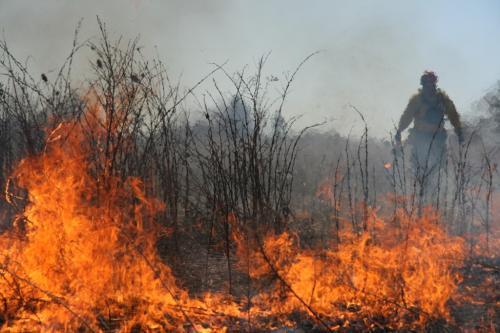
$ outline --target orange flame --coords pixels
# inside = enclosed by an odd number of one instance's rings
[[[386,318],[395,329],[410,324],[416,327],[424,324],[427,320],[440,317],[450,318],[446,303],[454,294],[460,278],[452,268],[459,266],[463,257],[463,241],[459,238],[448,236],[429,215],[422,218],[412,218],[400,211],[398,216],[405,232],[397,235],[395,227],[378,218],[373,212],[370,218],[370,230],[360,235],[344,232],[342,246],[328,248],[321,251],[301,250],[298,237],[290,233],[285,233],[278,235],[269,235],[261,240],[256,239],[250,262],[242,262],[242,266],[249,265],[252,277],[257,278],[269,274],[276,275],[286,288],[283,296],[283,288],[278,288],[273,291],[259,294],[254,300],[254,304],[261,312],[279,316],[286,322],[287,315],[295,311],[305,310],[308,306],[315,311],[317,316],[325,318]],[[239,239],[239,247],[243,248],[245,244]],[[413,322],[408,323],[409,316],[413,317]],[[242,253],[246,250],[239,250],[241,259]]]
[[[24,237],[19,241],[21,226],[3,235],[0,239],[2,263],[1,269],[3,278],[0,282],[0,289],[3,294],[20,301],[9,304],[7,322],[20,330],[36,327],[44,331],[76,330],[81,327],[96,328],[96,316],[104,327],[112,325],[113,320],[123,317],[127,318],[123,328],[142,323],[146,326],[154,326],[165,321],[164,316],[167,307],[177,304],[174,292],[170,293],[164,291],[170,287],[182,298],[168,267],[156,257],[154,235],[161,231],[153,217],[164,208],[162,203],[146,197],[141,189],[142,183],[137,179],[128,179],[124,182],[111,178],[109,188],[104,190],[94,178],[87,166],[86,154],[89,148],[83,145],[83,134],[80,128],[74,124],[65,124],[60,130],[71,134],[65,140],[54,141],[42,155],[26,159],[20,165],[15,174],[15,178],[20,186],[26,189],[29,195],[29,201],[22,214]],[[12,284],[20,284],[19,288],[12,288]]]
[[[92,148],[79,123],[72,122],[59,126],[50,136],[49,145],[43,154],[22,160],[14,175],[15,182],[28,193],[28,202],[19,214],[15,227],[0,236],[0,293],[5,302],[3,313],[7,327],[13,331],[36,331],[59,332],[115,330],[125,332],[134,330],[157,331],[227,331],[226,316],[253,321],[255,327],[270,328],[276,324],[255,321],[251,318],[275,317],[282,323],[289,323],[289,314],[295,311],[307,312],[319,321],[323,318],[372,318],[383,316],[395,328],[405,326],[409,316],[417,317],[409,323],[415,327],[436,316],[448,316],[446,303],[453,294],[459,279],[452,271],[463,257],[462,240],[447,235],[429,215],[417,219],[399,212],[397,217],[402,228],[396,228],[371,213],[368,231],[360,235],[345,231],[342,235],[343,244],[315,251],[301,248],[299,237],[290,232],[262,237],[234,232],[241,269],[256,281],[274,275],[276,284],[261,287],[248,305],[248,300],[238,301],[221,293],[208,293],[201,299],[190,298],[187,291],[179,287],[168,265],[159,258],[156,249],[157,236],[166,231],[155,221],[159,212],[165,209],[164,204],[146,195],[141,180],[134,178],[123,180],[108,174],[106,184],[97,176],[89,160]],[[228,221],[237,230],[237,214],[230,214]],[[333,329],[339,324],[324,324]]]

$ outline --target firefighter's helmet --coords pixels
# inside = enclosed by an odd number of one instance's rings
[[[424,85],[426,83],[436,84],[438,80],[438,78],[436,74],[432,71],[430,71],[426,70],[422,75],[420,79],[421,86],[422,85]]]

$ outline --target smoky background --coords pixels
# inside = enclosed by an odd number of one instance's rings
[[[220,0],[204,2],[126,0],[102,2],[28,1],[0,1],[0,26],[3,36],[19,59],[27,59],[33,69],[50,75],[64,59],[69,51],[75,27],[83,18],[80,36],[84,39],[99,36],[94,23],[97,15],[107,23],[109,31],[116,37],[123,36],[129,38],[139,36],[143,54],[147,57],[159,55],[168,67],[171,76],[181,80],[185,90],[198,81],[200,74],[210,72],[214,64],[227,63],[228,70],[234,72],[246,66],[255,67],[261,56],[271,52],[265,75],[279,77],[288,72],[309,53],[321,51],[299,75],[301,85],[290,95],[288,116],[303,115],[300,125],[327,121],[327,129],[333,128],[345,135],[352,129],[359,133],[363,130],[349,105],[354,105],[364,113],[370,125],[372,135],[387,139],[411,95],[417,91],[419,75],[426,69],[435,70],[440,78],[439,84],[455,102],[461,115],[475,114],[471,106],[494,85],[500,74],[496,56],[500,51],[494,41],[500,32],[499,4],[491,0],[478,3],[440,1],[430,4],[419,2],[378,1],[356,2],[337,1],[317,2],[306,5],[299,1],[256,2],[250,3]],[[89,61],[89,53],[75,59],[75,79],[83,77]]]

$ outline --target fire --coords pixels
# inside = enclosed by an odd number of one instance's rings
[[[105,183],[97,174],[89,157],[93,148],[78,122],[69,122],[54,129],[45,152],[22,161],[13,176],[20,196],[27,195],[27,203],[20,210],[12,229],[0,235],[0,293],[3,300],[2,316],[6,324],[1,328],[13,331],[75,332],[120,331],[189,331],[206,332],[231,330],[225,318],[239,318],[238,331],[251,323],[252,327],[267,329],[291,323],[290,315],[295,312],[307,314],[319,324],[333,330],[357,318],[365,318],[371,325],[383,320],[392,327],[420,327],[429,319],[450,316],[446,304],[453,295],[460,277],[453,272],[463,257],[463,245],[460,239],[448,236],[438,225],[431,214],[418,218],[399,212],[397,217],[399,228],[371,213],[368,230],[360,234],[344,230],[341,234],[342,243],[321,249],[306,249],[301,246],[299,236],[290,231],[260,237],[258,232],[248,234],[238,233],[237,214],[230,216],[240,269],[248,274],[255,287],[252,299],[233,297],[220,293],[208,293],[198,298],[190,297],[187,291],[179,286],[168,265],[157,255],[156,244],[159,235],[166,232],[157,221],[158,214],[167,208],[163,203],[146,195],[143,182],[135,178],[121,179],[108,174]],[[258,284],[271,277],[272,284]],[[275,322],[263,321],[264,317],[275,318]]]
[[[162,322],[167,306],[175,305],[183,295],[177,287],[168,267],[156,257],[155,237],[161,230],[154,221],[155,215],[164,208],[163,204],[144,195],[141,182],[137,179],[118,180],[110,177],[110,186],[106,189],[100,188],[101,184],[92,175],[87,156],[89,147],[84,145],[82,129],[71,122],[58,129],[63,133],[71,133],[66,139],[53,141],[42,155],[29,158],[21,162],[14,176],[18,185],[28,192],[28,203],[18,218],[15,228],[1,237],[1,270],[3,278],[0,282],[0,289],[5,298],[10,300],[5,311],[7,325],[19,330],[37,327],[41,331],[75,330],[84,328],[96,330],[97,326],[113,326],[113,320],[127,318],[124,328],[139,324],[154,326]]]
[[[408,325],[418,327],[430,319],[442,317],[450,319],[446,303],[455,293],[460,277],[452,270],[459,265],[463,256],[463,243],[461,239],[448,236],[435,222],[431,215],[420,218],[412,218],[399,211],[398,216],[405,232],[400,234],[395,233],[396,228],[372,213],[369,222],[370,230],[360,235],[345,231],[342,235],[342,246],[332,246],[323,250],[300,250],[300,239],[294,234],[271,235],[261,240],[256,240],[255,251],[251,256],[252,262],[243,264],[251,266],[251,274],[255,278],[268,274],[276,275],[282,288],[276,288],[275,292],[263,293],[257,296],[254,301],[259,307],[283,318],[295,311],[309,311],[315,318],[342,318],[346,319],[365,318],[374,325],[380,317],[394,328],[400,328]]]

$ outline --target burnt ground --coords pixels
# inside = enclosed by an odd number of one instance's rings
[[[500,257],[492,258],[477,257],[468,260],[462,270],[463,280],[459,287],[460,298],[450,301],[450,306],[453,317],[455,321],[455,326],[459,332],[500,332]]]

